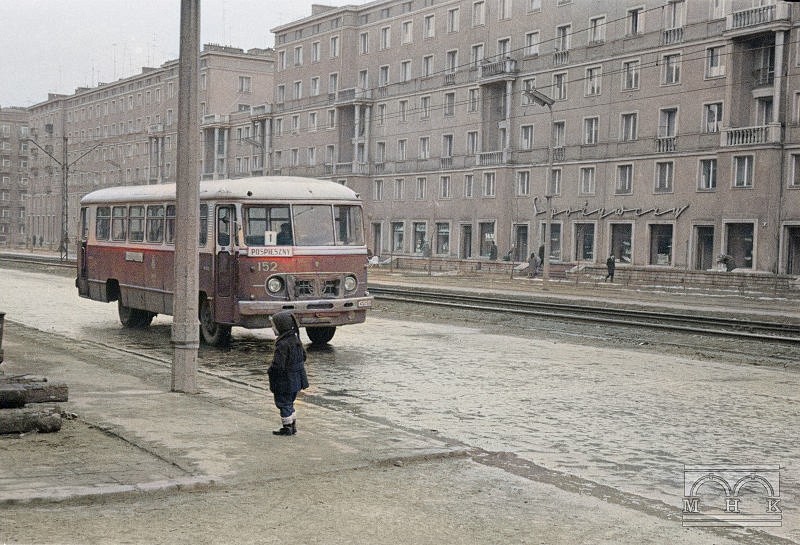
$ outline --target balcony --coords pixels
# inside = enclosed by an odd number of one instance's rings
[[[779,144],[782,140],[782,128],[780,124],[770,124],[768,125],[738,128],[730,128],[724,129],[721,133],[721,139],[720,146],[725,147],[765,144]]]
[[[164,127],[162,123],[157,123],[159,124],[153,124],[149,125],[147,132],[150,135],[163,133],[164,129]]]
[[[345,104],[366,101],[371,101],[373,97],[372,89],[352,88],[339,90],[336,94],[334,100],[335,104]]]
[[[775,5],[761,6],[734,12],[728,15],[726,19],[726,31],[741,34],[747,33],[755,29],[760,30],[758,27],[780,22],[785,23],[787,31],[790,20],[790,15],[791,5],[786,2],[780,2]]]
[[[662,45],[668,45],[682,43],[684,39],[684,27],[677,27],[673,28],[664,30],[662,36]]]
[[[774,84],[775,72],[774,68],[766,67],[759,67],[752,70],[754,84],[759,87],[766,86],[771,86]]]
[[[229,115],[217,114],[207,114],[202,117],[201,124],[203,126],[221,126],[229,124],[230,117]]]
[[[476,155],[476,164],[479,166],[495,166],[507,164],[510,156],[509,150],[500,150],[502,151],[481,152]]]
[[[558,50],[553,53],[553,66],[559,66],[563,65],[568,64],[569,60],[569,50]]]
[[[677,138],[674,136],[666,136],[664,137],[657,137],[655,140],[655,149],[657,153],[671,153],[677,151]]]
[[[510,76],[515,76],[517,73],[517,63],[515,59],[510,58],[506,58],[497,61],[489,62],[487,61],[480,65],[480,75],[481,79],[501,79]]]
[[[445,170],[452,169],[453,167],[453,158],[452,156],[448,156],[446,157],[441,157],[440,160],[440,169]]]

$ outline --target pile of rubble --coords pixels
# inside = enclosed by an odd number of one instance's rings
[[[68,388],[66,384],[58,382],[49,382],[46,377],[30,375],[22,375],[6,376],[0,368],[0,434],[19,434],[34,431],[46,433],[59,431],[61,428],[62,412],[58,406],[41,405],[35,409],[26,405],[68,401]],[[2,340],[4,313],[0,313],[0,363],[3,362]]]

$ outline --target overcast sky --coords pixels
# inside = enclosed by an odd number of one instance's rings
[[[28,106],[44,101],[50,92],[70,94],[79,86],[95,86],[99,82],[109,82],[139,73],[142,66],[158,67],[165,61],[178,58],[179,40],[180,0],[0,0],[0,106]],[[201,42],[229,45],[246,49],[273,46],[272,28],[311,15],[311,3],[339,6],[366,4],[367,0],[201,0]]]

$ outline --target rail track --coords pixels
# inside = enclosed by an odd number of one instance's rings
[[[714,314],[681,313],[662,309],[652,311],[648,310],[590,305],[583,303],[556,302],[539,300],[522,300],[498,294],[487,296],[417,287],[412,289],[383,286],[370,286],[370,293],[380,300],[446,307],[474,311],[508,313],[573,322],[577,321],[673,331],[787,343],[800,343],[800,325],[780,322],[737,318],[728,318]]]

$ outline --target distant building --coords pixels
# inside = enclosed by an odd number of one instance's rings
[[[355,188],[365,199],[370,248],[377,254],[421,255],[429,242],[434,257],[486,259],[495,245],[520,260],[543,245],[548,197],[552,200],[551,260],[572,263],[603,263],[612,253],[621,267],[714,269],[721,254],[728,254],[738,268],[800,275],[800,58],[797,47],[800,6],[781,1],[719,0],[705,2],[646,0],[584,2],[575,0],[387,0],[336,8],[315,5],[310,16],[274,29],[276,65],[274,103],[264,107],[261,139],[269,172],[327,177]],[[526,92],[535,89],[553,101],[552,112]],[[251,141],[243,136],[231,145]]]
[[[58,248],[62,235],[65,204],[67,212],[67,232],[71,241],[75,240],[80,197],[93,190],[108,186],[175,182],[178,93],[178,60],[172,60],[157,68],[143,68],[140,74],[90,88],[78,88],[73,95],[50,95],[46,101],[28,108],[31,137],[38,146],[31,144],[30,191],[28,206],[28,232],[52,248]],[[273,55],[270,49],[252,49],[247,51],[237,48],[206,44],[200,56],[200,96],[198,100],[203,118],[227,115],[232,111],[249,111],[253,107],[272,100]],[[61,164],[69,165],[66,201]],[[202,156],[198,161],[198,173],[204,168]]]
[[[0,108],[0,247],[11,247],[24,246],[27,240],[26,223],[26,211],[29,183],[29,164],[32,152],[27,141],[28,131],[28,116],[25,108]]]

